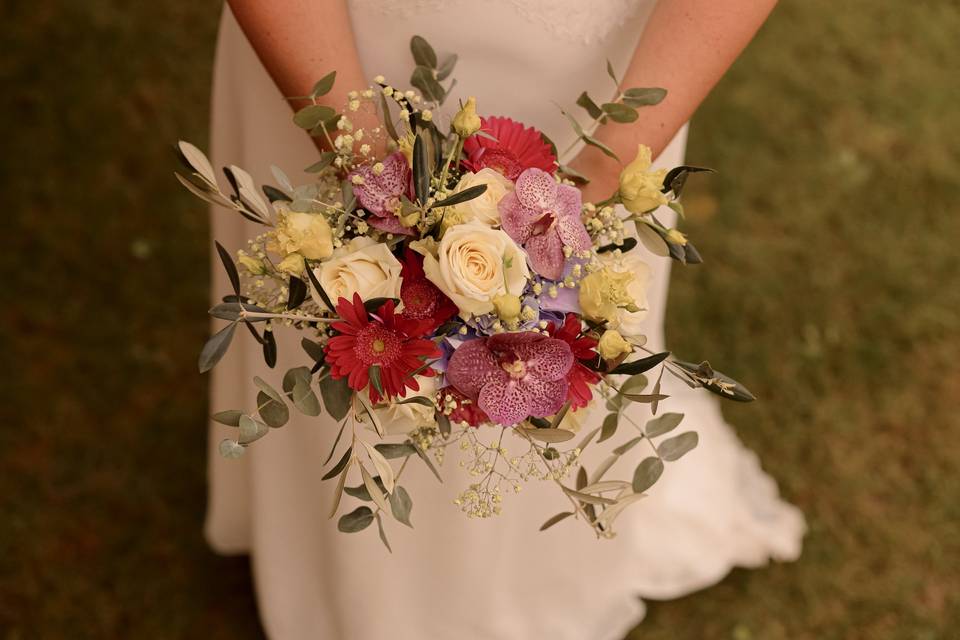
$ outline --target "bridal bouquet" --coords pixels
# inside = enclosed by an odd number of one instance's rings
[[[235,165],[223,169],[232,192],[222,192],[209,161],[196,147],[180,141],[178,153],[186,169],[177,179],[198,197],[230,209],[265,228],[235,255],[216,244],[233,289],[209,314],[228,322],[202,349],[198,366],[203,373],[219,362],[239,328],[250,330],[271,369],[277,362],[276,330],[300,331],[305,362],[272,381],[254,378],[259,391],[249,408],[220,411],[213,419],[237,428],[236,437],[220,442],[221,455],[231,458],[288,421],[291,408],[310,417],[326,413],[341,424],[327,459],[324,480],[336,480],[331,518],[339,512],[344,493],[360,503],[339,518],[340,531],[359,532],[375,522],[387,548],[384,515],[411,527],[412,500],[400,480],[412,459],[440,478],[446,450],[453,444],[472,479],[454,502],[470,517],[498,515],[505,492],[519,492],[523,482],[536,479],[553,483],[570,508],[546,520],[542,530],[572,515],[604,537],[611,536],[614,519],[658,480],[666,462],[677,460],[698,444],[695,431],[670,434],[684,418],[680,412],[659,413],[663,371],[732,400],[753,400],[746,388],[707,365],[689,363],[646,350],[640,324],[647,311],[645,250],[686,263],[700,263],[700,255],[683,234],[660,223],[653,213],[664,204],[682,212],[678,199],[689,173],[705,170],[688,166],[652,171],[650,150],[642,146],[620,175],[618,190],[601,203],[583,203],[578,186],[587,179],[559,163],[556,146],[539,131],[504,116],[479,117],[474,97],[461,104],[452,117],[441,115],[456,57],[441,61],[422,37],[410,42],[416,65],[411,81],[416,90],[400,91],[378,76],[370,87],[350,93],[342,112],[316,102],[334,86],[335,71],[320,80],[293,122],[324,140],[327,150],[305,171],[316,177],[298,186],[274,166],[275,185],[258,188],[249,174]],[[592,121],[586,126],[565,112],[579,141],[614,154],[590,133],[599,123],[635,121],[640,107],[661,101],[663,89],[618,88],[616,100],[598,105],[586,92],[576,100]],[[624,424],[631,434],[595,469],[580,464],[583,449],[609,441]],[[608,471],[629,450],[640,444],[649,450],[628,479],[608,479]],[[652,419],[640,425],[623,412],[628,403],[648,403]],[[605,417],[581,429],[582,416],[592,406],[605,407]]]

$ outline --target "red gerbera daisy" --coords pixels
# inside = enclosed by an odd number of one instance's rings
[[[525,169],[538,168],[552,174],[556,171],[557,159],[551,147],[544,139],[540,131],[506,117],[495,117],[481,118],[481,130],[495,138],[475,135],[465,139],[463,149],[466,157],[462,163],[470,170],[476,172],[484,168],[492,168],[514,182]]]
[[[332,328],[340,334],[330,338],[325,348],[326,360],[331,365],[331,376],[335,379],[346,377],[350,388],[358,392],[369,386],[368,393],[371,401],[376,404],[384,397],[390,399],[404,396],[407,388],[416,391],[420,389],[414,375],[432,376],[436,373],[429,367],[423,368],[425,359],[440,358],[441,352],[435,343],[421,337],[430,330],[430,323],[401,317],[394,313],[395,307],[393,300],[389,300],[379,307],[375,314],[368,313],[359,295],[354,293],[353,302],[341,297],[337,305],[337,311],[342,321],[333,323]],[[371,375],[379,376],[380,391],[370,382]]]
[[[424,258],[407,247],[404,252],[401,274],[402,278],[400,298],[403,303],[403,312],[399,315],[406,319],[422,321],[430,321],[429,331],[431,332],[458,312],[457,306],[430,281],[425,276],[422,265]]]
[[[582,362],[596,361],[599,355],[593,350],[597,345],[597,340],[586,336],[580,336],[581,330],[581,323],[578,317],[572,313],[568,313],[563,324],[559,328],[553,323],[548,324],[547,331],[551,337],[562,340],[568,343],[574,355],[575,361],[567,375],[568,389],[568,400],[573,410],[587,406],[592,398],[592,392],[590,386],[598,383],[601,378],[599,374],[586,366]]]

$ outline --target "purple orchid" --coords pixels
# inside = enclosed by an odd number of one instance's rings
[[[503,230],[516,242],[523,245],[528,254],[530,263],[534,270],[546,279],[558,280],[562,277],[566,261],[564,246],[569,247],[574,251],[585,251],[591,249],[591,240],[581,220],[581,195],[579,190],[571,186],[558,184],[550,174],[537,168],[530,168],[521,173],[516,182],[516,189],[502,198],[498,206]]]
[[[530,416],[543,417],[554,414],[561,409],[566,400],[568,388],[566,377],[575,360],[568,343],[534,332],[498,333],[488,338],[478,338],[464,343],[451,355],[446,372],[447,381],[459,391],[477,403],[490,419],[502,425],[515,425]]]
[[[412,230],[401,225],[397,216],[401,205],[400,197],[408,192],[410,181],[410,170],[405,157],[402,152],[396,152],[383,159],[383,170],[378,174],[369,166],[364,165],[351,172],[348,177],[352,180],[355,175],[362,179],[361,183],[353,186],[354,193],[363,207],[373,215],[366,220],[370,225],[378,229],[392,233],[407,235],[413,234]]]

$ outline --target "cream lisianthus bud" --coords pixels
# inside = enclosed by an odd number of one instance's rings
[[[253,275],[262,275],[266,272],[265,267],[262,261],[256,258],[254,258],[248,255],[238,255],[238,261],[242,266],[246,268],[249,273]]]
[[[617,358],[621,355],[630,353],[632,350],[630,343],[625,340],[617,330],[608,330],[603,333],[598,343],[597,349],[602,358],[609,360]]]
[[[277,269],[282,272],[292,275],[299,276],[303,274],[305,270],[305,264],[304,257],[298,253],[290,253],[277,265]]]
[[[519,296],[505,293],[496,296],[492,301],[496,312],[499,318],[506,322],[511,322],[517,319],[521,312],[521,302]]]
[[[687,237],[683,233],[678,230],[674,228],[675,229],[669,229],[666,235],[666,239],[671,243],[683,246],[687,244]]]
[[[468,137],[476,133],[481,127],[482,123],[476,111],[476,101],[475,97],[471,96],[456,115],[453,120],[453,127],[457,134],[462,138]]]
[[[332,230],[322,214],[290,211],[283,211],[278,214],[278,220],[272,239],[268,241],[268,249],[285,256],[291,253],[300,253],[302,257],[312,260],[320,260],[330,257],[333,252]]]
[[[650,172],[651,162],[651,151],[649,147],[641,144],[638,148],[637,157],[623,169],[619,177],[619,192],[622,203],[631,213],[641,213],[655,209],[660,206],[665,204],[669,201],[661,191],[662,182],[667,172],[666,168]]]

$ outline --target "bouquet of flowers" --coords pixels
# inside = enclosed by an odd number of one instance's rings
[[[679,199],[688,174],[706,169],[688,166],[652,171],[650,150],[643,146],[621,173],[617,191],[600,203],[583,203],[579,188],[587,179],[558,162],[557,148],[540,131],[503,116],[480,117],[471,97],[450,117],[441,115],[457,56],[441,61],[425,39],[415,36],[410,45],[416,64],[409,91],[400,91],[378,76],[368,88],[350,92],[342,113],[316,101],[333,87],[335,71],[320,80],[293,122],[325,141],[326,149],[306,171],[316,178],[298,186],[274,166],[277,185],[257,188],[250,174],[233,165],[224,169],[232,193],[222,192],[209,161],[198,148],[180,141],[177,152],[187,171],[176,176],[192,192],[266,228],[234,255],[216,243],[233,289],[209,314],[228,322],[203,346],[198,365],[203,373],[220,361],[241,324],[261,344],[267,366],[277,364],[276,330],[300,330],[305,364],[285,372],[276,385],[258,377],[254,408],[221,410],[213,419],[237,428],[236,437],[222,440],[218,450],[230,459],[289,420],[290,407],[310,417],[326,413],[341,424],[326,462],[325,480],[336,480],[331,518],[339,512],[344,493],[361,503],[338,518],[340,531],[357,532],[376,522],[385,546],[384,515],[411,526],[412,498],[399,482],[411,459],[420,462],[439,479],[446,448],[455,444],[472,479],[454,502],[471,518],[499,514],[504,494],[535,478],[553,483],[571,507],[545,521],[542,530],[572,515],[603,537],[612,536],[615,518],[658,480],[666,462],[678,459],[698,444],[695,431],[670,434],[682,421],[682,413],[657,413],[662,402],[661,379],[665,370],[688,384],[740,402],[754,399],[742,385],[702,363],[687,363],[646,349],[640,323],[646,312],[644,249],[688,264],[702,261],[692,243],[679,230],[664,227],[653,214],[663,204],[682,212]],[[585,91],[576,101],[592,120],[586,127],[565,111],[579,141],[614,154],[590,133],[599,123],[635,121],[639,108],[663,100],[663,89],[618,88],[616,100],[598,105]],[[582,451],[611,439],[624,422],[633,434],[593,470],[580,465]],[[628,479],[609,479],[606,474],[622,455],[642,442],[649,450]],[[577,415],[595,405],[606,406],[606,416],[581,434]],[[639,425],[622,411],[630,403],[648,403],[652,419]],[[659,371],[652,385],[645,375]]]

